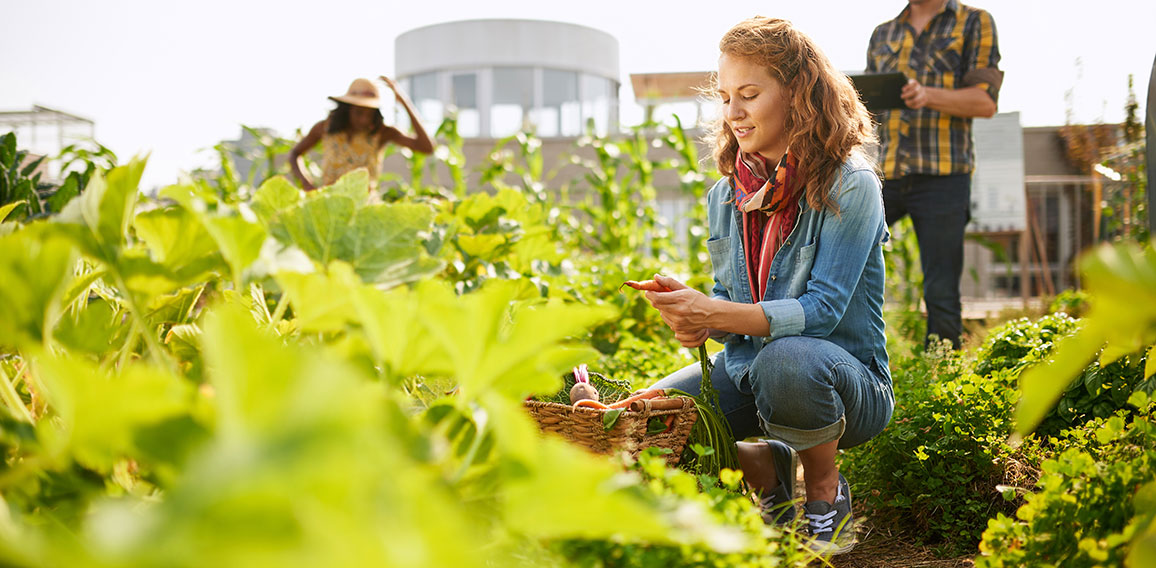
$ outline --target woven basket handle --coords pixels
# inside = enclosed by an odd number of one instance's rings
[[[646,399],[633,402],[630,406],[630,411],[641,412],[648,414],[652,411],[659,410],[679,410],[685,408],[688,404],[693,404],[693,400],[685,397],[671,397],[667,398]]]

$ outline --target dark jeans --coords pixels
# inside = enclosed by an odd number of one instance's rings
[[[918,242],[924,282],[923,293],[928,313],[927,334],[950,340],[955,348],[959,350],[962,331],[960,289],[963,261],[963,244],[965,227],[970,219],[970,173],[944,176],[914,174],[883,182],[883,193],[887,225],[891,225],[907,214],[911,217]]]

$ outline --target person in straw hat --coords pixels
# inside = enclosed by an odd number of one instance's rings
[[[421,124],[411,103],[394,81],[383,75],[381,80],[392,90],[397,100],[406,110],[415,134],[410,136],[384,123],[378,89],[369,79],[358,78],[353,81],[344,95],[328,97],[338,104],[327,118],[315,124],[304,138],[289,153],[289,163],[293,175],[307,192],[316,189],[317,185],[304,174],[300,159],[301,155],[322,144],[322,185],[329,185],[351,170],[361,167],[368,169],[371,188],[375,186],[383,150],[388,143],[395,143],[417,152],[428,154],[434,150],[434,143]]]

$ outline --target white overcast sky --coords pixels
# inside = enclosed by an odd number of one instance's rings
[[[838,68],[849,71],[864,68],[866,44],[875,25],[896,15],[906,3],[902,0],[823,0],[761,1],[519,0],[353,1],[247,0],[0,0],[0,110],[26,110],[36,103],[96,120],[96,138],[126,159],[135,153],[152,152],[145,186],[174,183],[179,172],[215,163],[205,148],[240,135],[240,124],[270,127],[286,136],[322,118],[331,107],[325,96],[343,93],[352,77],[393,74],[395,36],[416,27],[455,20],[482,18],[519,18],[564,21],[598,28],[615,36],[620,43],[621,95],[623,121],[639,116],[629,85],[629,73],[712,70],[717,62],[717,40],[733,23],[753,15],[785,17],[816,39]],[[1063,125],[1066,111],[1065,92],[1072,89],[1075,121],[1122,121],[1128,74],[1135,75],[1135,91],[1143,110],[1156,47],[1156,3],[1149,0],[990,0],[975,4],[992,12],[997,24],[1005,79],[999,111],[1019,111],[1023,126]]]

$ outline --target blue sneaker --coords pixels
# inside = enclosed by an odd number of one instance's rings
[[[796,514],[793,492],[797,467],[797,455],[793,449],[780,440],[760,440],[767,445],[771,451],[775,473],[780,482],[778,486],[760,499],[759,504],[763,520],[768,524],[787,524],[794,520]]]
[[[834,504],[823,501],[814,501],[804,504],[804,513],[807,523],[807,528],[812,538],[807,542],[812,550],[823,556],[830,556],[845,553],[851,550],[855,544],[855,525],[852,513],[852,504],[849,486],[843,475],[839,473],[839,483]]]

